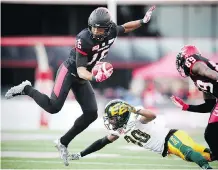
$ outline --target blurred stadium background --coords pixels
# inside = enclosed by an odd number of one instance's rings
[[[182,112],[171,103],[170,96],[174,94],[193,104],[202,102],[202,95],[188,79],[181,79],[175,67],[175,60],[176,54],[184,44],[194,44],[201,50],[202,54],[218,63],[218,2],[214,0],[185,0],[181,1],[161,0],[151,0],[147,1],[139,0],[45,0],[1,0],[1,7],[1,118],[1,168],[6,169],[61,169],[65,168],[58,156],[52,141],[61,135],[72,126],[76,118],[82,113],[72,93],[70,93],[62,110],[57,114],[52,116],[40,109],[35,102],[25,96],[19,97],[9,100],[4,99],[5,92],[12,86],[16,85],[27,79],[31,81],[34,86],[47,94],[50,93],[57,69],[61,62],[69,57],[71,48],[74,44],[76,34],[86,27],[89,15],[96,8],[100,6],[108,7],[112,14],[115,22],[119,25],[132,20],[141,19],[151,5],[156,4],[156,8],[149,23],[132,33],[124,35],[118,38],[109,52],[107,59],[114,67],[114,72],[110,79],[102,83],[93,83],[96,94],[99,108],[99,118],[83,133],[78,136],[69,147],[70,152],[78,152],[97,139],[105,135],[105,131],[102,119],[102,114],[104,106],[110,99],[119,98],[123,99],[134,105],[142,105],[153,110],[166,121],[167,126],[186,130],[197,141],[206,145],[203,138],[204,128],[206,127],[209,114],[198,114]],[[174,157],[164,159],[160,156],[126,144],[121,139],[120,141],[89,157],[78,162],[72,162],[68,168],[79,169],[152,169],[199,169],[196,165],[184,162]],[[214,167],[218,168],[218,163],[212,163]]]

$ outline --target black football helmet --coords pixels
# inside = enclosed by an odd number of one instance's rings
[[[125,127],[129,119],[130,115],[129,105],[123,101],[118,99],[116,99],[111,101],[106,105],[105,110],[105,112],[103,117],[104,121],[104,123],[107,129],[112,130],[116,130],[120,128]]]
[[[103,41],[110,33],[113,21],[112,23],[112,21],[111,16],[107,8],[101,7],[100,7],[96,9],[90,14],[88,21],[88,28],[92,38],[97,40],[99,41]],[[97,28],[104,28],[104,34],[98,35],[93,34],[92,29],[92,27]]]

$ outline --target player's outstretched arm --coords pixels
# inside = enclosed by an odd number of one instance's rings
[[[73,154],[68,158],[71,160],[76,160],[80,159],[80,158],[92,153],[97,151],[101,149],[106,146],[106,145],[111,143],[119,138],[120,137],[111,134],[109,135],[104,137],[96,141],[89,146],[84,150],[79,153],[75,154]]]
[[[131,21],[124,24],[121,26],[124,28],[124,32],[127,33],[132,31],[149,22],[149,21],[151,17],[152,13],[156,7],[154,6],[152,6],[146,13],[143,19],[138,20],[134,21]]]
[[[155,112],[154,114],[151,110],[145,109],[141,109],[136,112],[143,117],[140,118],[141,123],[147,123],[155,119],[156,117]]]
[[[207,77],[210,79],[217,81],[218,81],[218,72],[215,71],[209,68],[205,63],[201,62],[196,62],[193,66],[191,71],[192,71],[193,74],[195,74]]]
[[[140,106],[138,107],[134,107],[127,103],[125,103],[128,108],[129,111],[133,113],[138,114],[142,116],[140,120],[141,120],[142,123],[147,123],[155,119],[156,117],[155,112],[154,114],[151,110],[145,109],[144,108]]]
[[[171,98],[172,102],[178,107],[185,111],[195,112],[202,113],[206,113],[211,112],[211,111],[216,103],[216,99],[212,98],[211,94],[210,97],[208,94],[204,93],[204,97],[205,103],[198,105],[190,105],[186,103],[181,99],[179,97],[173,96]]]

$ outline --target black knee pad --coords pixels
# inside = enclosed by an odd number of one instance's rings
[[[56,107],[53,107],[49,108],[49,113],[54,114],[58,113],[61,109],[55,108]]]
[[[57,105],[59,104],[53,104],[53,103],[49,105],[48,112],[52,114],[56,114],[57,113],[61,110],[62,106]]]
[[[86,121],[91,122],[92,122],[96,120],[98,116],[97,110],[84,110],[83,113]]]
[[[47,106],[45,110],[50,113],[52,114],[56,114],[57,113],[62,109],[63,105],[58,103],[56,100],[50,100],[48,104],[47,105]]]

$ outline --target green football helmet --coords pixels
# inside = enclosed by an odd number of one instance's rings
[[[106,105],[105,110],[105,112],[103,117],[104,121],[104,123],[107,129],[112,130],[116,130],[120,128],[125,127],[129,119],[131,111],[131,106],[125,102],[119,99],[116,99],[111,101]]]

